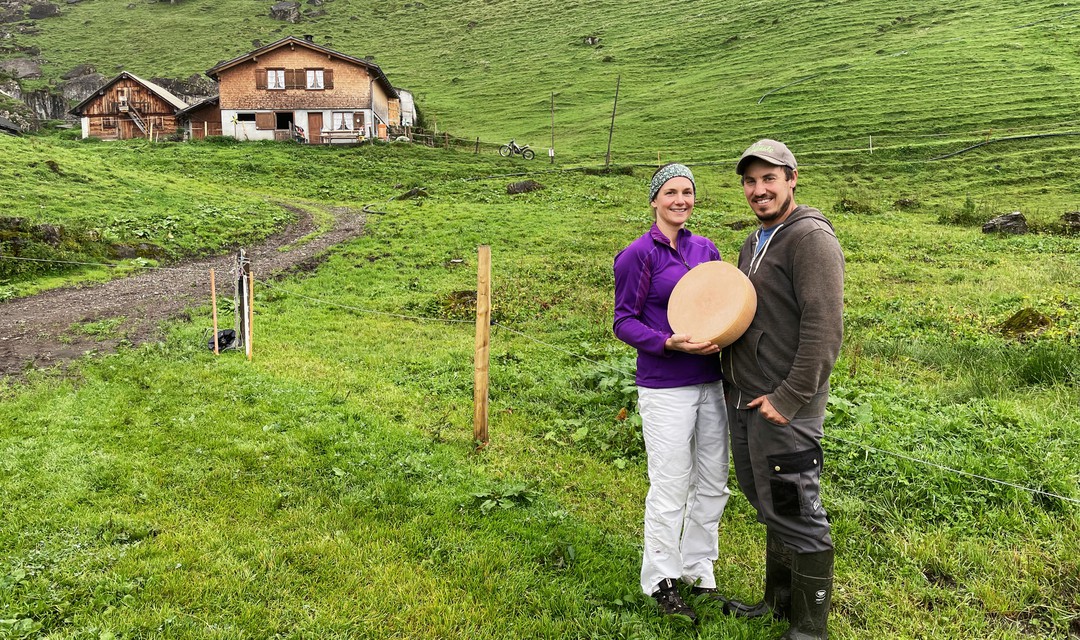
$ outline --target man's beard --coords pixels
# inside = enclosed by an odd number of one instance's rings
[[[765,215],[760,214],[755,211],[755,214],[761,223],[766,224],[774,222],[785,215],[791,207],[793,200],[793,193],[784,202],[780,209],[776,212],[771,214]]]

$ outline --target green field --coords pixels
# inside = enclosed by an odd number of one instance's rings
[[[375,206],[364,236],[336,249],[315,272],[257,286],[256,359],[207,352],[208,304],[146,344],[0,384],[0,638],[776,638],[784,625],[735,621],[706,606],[697,631],[663,618],[636,592],[646,465],[628,385],[633,352],[611,336],[613,254],[649,226],[645,184],[656,158],[693,161],[700,192],[691,226],[733,259],[752,219],[731,166],[743,146],[766,134],[787,140],[800,160],[799,201],[821,208],[835,224],[847,259],[846,338],[832,381],[824,489],[839,554],[831,638],[1080,638],[1080,237],[1063,233],[1061,214],[1080,208],[1079,137],[1067,136],[1000,141],[942,161],[932,158],[996,137],[1073,131],[1080,13],[1058,2],[1002,8],[985,1],[944,7],[921,2],[676,3],[663,9],[641,3],[423,2],[403,6],[333,0],[322,17],[283,27],[267,18],[268,5],[187,0],[176,4],[83,0],[15,41],[40,47],[51,78],[84,61],[108,75],[119,65],[141,76],[185,77],[282,35],[308,33],[346,54],[373,55],[394,83],[417,92],[426,116],[458,136],[548,145],[550,93],[556,92],[556,165],[397,144],[333,149],[278,143],[85,143],[57,133],[0,139],[0,217],[66,228],[70,244],[33,244],[42,259],[109,261],[108,244],[152,243],[163,251],[148,267],[258,239],[286,221],[282,201]],[[472,442],[473,300],[477,244],[493,248],[491,446],[477,453]],[[721,524],[720,590],[751,600],[760,596],[764,532],[737,491]],[[0,300],[69,282],[105,278],[107,270],[70,265],[16,268],[0,258]],[[616,77],[622,74],[613,161],[633,172],[595,175],[566,169],[603,164]],[[1021,236],[982,234],[981,221],[1013,209],[1023,211],[1038,232]],[[1025,307],[1050,321],[1042,330],[1010,338],[998,328]],[[545,185],[542,191],[510,197],[505,188],[518,172]],[[426,199],[389,200],[412,187],[425,187]],[[103,322],[71,331],[109,332]]]

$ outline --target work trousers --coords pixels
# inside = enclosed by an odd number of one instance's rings
[[[728,487],[729,453],[727,422],[722,382],[665,389],[638,388],[638,408],[642,418],[650,485],[645,504],[643,561],[641,571],[641,589],[650,596],[665,578],[678,579],[703,587],[715,587],[713,564],[718,556],[718,525],[730,494]]]
[[[739,487],[756,511],[759,522],[763,523],[796,553],[816,553],[833,548],[826,512],[821,503],[820,488],[820,475],[823,464],[822,438],[824,416],[792,419],[788,425],[779,425],[766,420],[756,408],[740,409],[728,404],[728,415],[732,446],[732,454]]]

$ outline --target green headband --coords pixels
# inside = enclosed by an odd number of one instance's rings
[[[652,202],[664,184],[671,179],[677,177],[684,177],[690,180],[695,189],[694,178],[692,172],[687,166],[676,163],[672,163],[661,168],[652,178],[650,188],[650,196],[649,201]]]

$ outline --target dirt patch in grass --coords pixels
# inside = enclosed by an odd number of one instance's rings
[[[162,269],[149,269],[134,276],[93,285],[51,290],[38,295],[0,303],[0,377],[19,377],[32,368],[51,368],[90,353],[108,353],[123,345],[132,345],[159,339],[161,321],[186,317],[189,308],[209,302],[209,269],[214,268],[216,275],[216,287],[219,298],[232,295],[233,285],[231,273],[235,260],[233,253],[170,265]],[[289,206],[298,216],[298,220],[255,246],[245,247],[256,279],[266,279],[285,272],[302,272],[314,269],[328,248],[363,234],[365,215],[344,206],[328,209],[335,216],[332,228],[316,235],[317,225],[308,211]],[[95,331],[72,330],[90,324]],[[109,319],[122,319],[114,325],[102,322]]]

